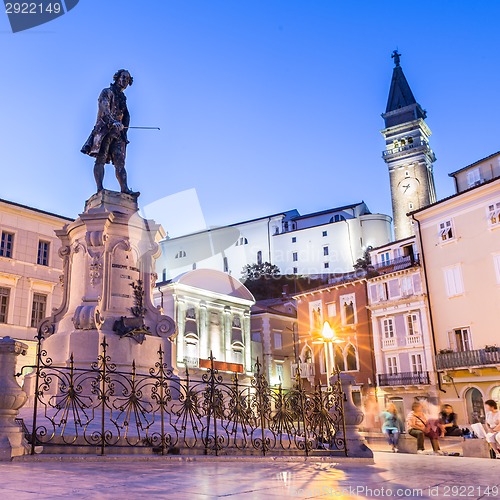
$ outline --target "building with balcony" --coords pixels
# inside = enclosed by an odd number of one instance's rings
[[[417,400],[426,400],[433,404],[438,404],[438,394],[434,369],[433,343],[431,333],[427,298],[423,288],[421,267],[414,236],[412,236],[372,250],[370,253],[374,277],[369,278],[367,283],[373,335],[377,381],[377,398],[381,409],[390,402],[395,404],[401,416],[410,412],[412,403]]]
[[[431,315],[431,322],[436,343],[436,366],[440,376],[438,383],[444,391],[441,400],[452,405],[459,416],[461,425],[484,420],[484,400],[493,399],[500,402],[500,368],[498,347],[500,340],[498,329],[500,310],[500,183],[500,152],[488,157],[451,174],[455,178],[457,193],[411,214],[416,222],[418,248],[424,265]]]
[[[74,220],[31,207],[0,199],[0,337],[8,336],[22,341],[29,345],[28,356],[18,361],[23,364],[32,364],[35,358],[36,344],[34,339],[37,334],[37,326],[40,320],[48,316],[53,308],[59,307],[62,297],[60,278],[62,271],[62,260],[59,256],[60,241],[54,232]]]
[[[254,349],[253,357],[257,358],[257,350],[260,346],[260,354],[259,359],[263,366],[263,370],[271,386],[281,385],[285,389],[289,389],[295,384],[296,362],[298,358],[297,313],[294,299],[283,296],[279,298],[257,301],[251,309],[251,333]]]
[[[161,242],[162,255],[157,262],[157,273],[162,281],[172,279],[183,272],[202,268],[218,270],[240,278],[243,267],[248,264],[269,262],[279,267],[281,274],[296,275],[317,275],[350,272],[358,258],[362,257],[366,247],[383,245],[391,239],[391,217],[381,214],[372,214],[364,202],[353,204],[304,215],[299,214],[298,210],[293,210],[173,238],[167,238]]]
[[[305,385],[313,386],[320,383],[326,386],[328,365],[333,372],[337,368],[343,372],[347,372],[354,376],[353,397],[354,401],[365,413],[364,427],[368,429],[376,428],[375,419],[377,413],[375,395],[375,368],[374,353],[367,297],[366,280],[362,278],[343,281],[298,294],[294,297],[297,301],[297,315],[299,347],[298,346],[300,374]],[[339,343],[328,342],[322,343],[322,329],[326,320],[332,328]]]

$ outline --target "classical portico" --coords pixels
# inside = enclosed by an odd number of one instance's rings
[[[208,269],[200,269],[184,273],[170,281],[159,284],[155,301],[169,316],[173,317],[177,325],[176,350],[176,364],[180,370],[187,366],[190,371],[208,367],[210,353],[214,357],[215,365],[219,371],[237,372],[248,374],[252,373],[252,359],[250,321],[250,308],[255,302],[253,296],[243,284],[228,274]]]

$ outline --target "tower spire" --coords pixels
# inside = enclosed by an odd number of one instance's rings
[[[395,66],[393,70],[391,85],[386,108],[386,113],[387,113],[416,104],[417,104],[418,109],[415,110],[417,114],[416,118],[425,118],[425,113],[417,103],[400,65],[401,54],[395,49],[390,57],[394,59]]]
[[[404,75],[400,62],[401,55],[396,49],[391,55],[395,65],[393,69],[391,84],[385,113],[381,115],[385,122],[385,128],[382,132],[386,142],[386,150],[382,153],[389,170],[393,209],[393,217],[396,240],[407,237],[413,233],[413,227],[407,213],[432,203],[436,200],[433,175],[433,163],[436,157],[429,145],[430,130],[425,122],[426,113],[417,102]]]

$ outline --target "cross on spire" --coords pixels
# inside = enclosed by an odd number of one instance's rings
[[[401,54],[397,52],[399,51],[397,50],[398,49],[394,50],[391,56],[394,60],[395,66],[398,67],[400,66],[400,58]]]

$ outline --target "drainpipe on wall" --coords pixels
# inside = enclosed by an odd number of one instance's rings
[[[269,217],[268,220],[268,254],[269,260],[267,261],[271,264],[272,264],[271,253],[271,240],[270,227],[271,217]]]
[[[415,219],[414,214],[411,214],[412,219],[415,221],[418,227],[418,231],[420,251],[421,266],[423,270],[425,286],[427,294],[428,299],[429,311],[429,316],[431,331],[431,336],[433,345],[434,355],[437,356],[437,349],[435,337],[434,324],[431,303],[430,298],[430,294],[424,256],[424,250],[421,233],[419,220]],[[438,387],[439,391],[446,393],[446,390],[443,389],[440,375],[436,368]]]

